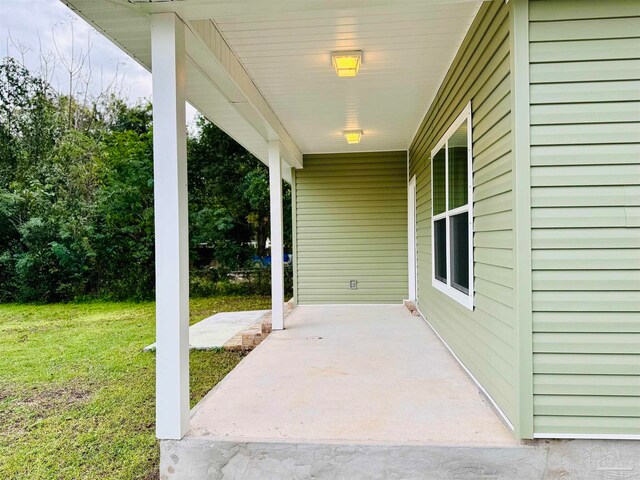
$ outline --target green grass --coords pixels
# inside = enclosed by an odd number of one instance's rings
[[[154,433],[154,354],[142,352],[142,348],[154,340],[154,303],[120,303],[93,302],[76,304],[32,305],[0,305],[0,479],[156,479],[159,452]],[[241,360],[240,354],[225,352],[191,352],[190,360],[192,406]],[[191,323],[218,312],[269,308],[269,299],[262,297],[222,297],[191,300]]]

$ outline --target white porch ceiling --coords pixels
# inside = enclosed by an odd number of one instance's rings
[[[199,0],[127,2],[123,0],[62,0],[150,70],[149,12],[174,11],[186,21],[209,19],[216,26],[283,128],[298,149],[304,153],[392,150],[407,149],[482,1],[459,0]],[[233,106],[219,90],[214,87],[196,59],[190,58],[188,96],[193,105],[262,160],[266,160],[265,132],[255,130],[255,120],[247,116],[246,106]],[[332,68],[330,55],[333,50],[363,50],[363,63],[356,78],[338,78]],[[360,145],[347,145],[341,131],[361,128],[364,134]]]
[[[218,17],[215,22],[290,134],[304,153],[386,150],[407,149],[479,6],[478,2],[453,3],[436,5],[424,1],[419,3],[399,2],[386,6],[306,11],[237,17]],[[338,78],[332,68],[330,53],[335,50],[363,50],[363,63],[356,78]],[[362,142],[358,145],[347,145],[341,131],[363,129]]]

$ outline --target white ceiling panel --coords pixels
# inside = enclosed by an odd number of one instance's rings
[[[213,20],[290,135],[304,153],[407,149],[481,3],[476,1],[435,4],[428,2],[396,2],[369,7],[328,9],[254,15],[217,15]],[[337,78],[331,64],[331,52],[336,50],[363,50],[363,62],[357,78]],[[361,128],[363,135],[360,145],[347,145],[341,131]]]

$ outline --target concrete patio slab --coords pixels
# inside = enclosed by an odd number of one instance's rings
[[[516,441],[477,388],[422,319],[411,315],[403,306],[372,306],[298,307],[287,319],[286,330],[273,332],[216,387],[194,408],[189,436],[241,441],[316,441],[340,443],[471,445],[516,445]]]
[[[286,321],[286,330],[273,332],[192,410],[191,431],[181,440],[161,440],[160,479],[165,480],[210,480],[379,479],[406,479],[581,480],[636,478],[640,475],[639,442],[597,440],[535,441],[520,443],[504,425],[486,399],[423,320],[401,306],[305,306],[296,308]]]
[[[270,310],[259,310],[255,311],[229,312],[219,313],[205,319],[193,325],[189,329],[189,348],[196,350],[209,350],[223,347],[225,343],[237,334],[258,322]],[[145,347],[143,351],[150,351],[155,350],[155,343]]]

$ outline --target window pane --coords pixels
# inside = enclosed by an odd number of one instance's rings
[[[467,120],[452,134],[448,141],[449,183],[449,209],[453,209],[467,204],[468,200],[468,155],[467,132]]]
[[[434,256],[435,278],[447,284],[446,247],[446,219],[442,219],[434,222]]]
[[[465,294],[469,294],[469,258],[468,213],[466,212],[450,217],[451,241],[451,285]]]
[[[445,174],[445,150],[443,146],[432,159],[433,165],[433,214],[436,215],[445,211],[446,207]]]

